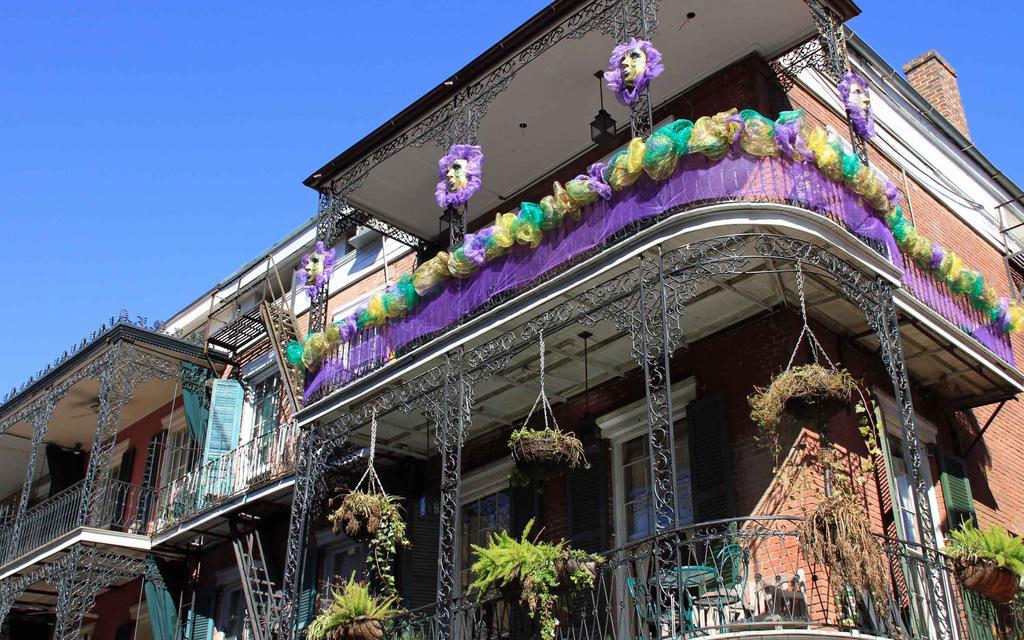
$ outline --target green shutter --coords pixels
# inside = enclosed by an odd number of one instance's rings
[[[731,466],[731,449],[727,416],[726,398],[721,392],[691,402],[687,408],[687,418],[693,506],[695,522],[704,522],[733,517],[735,513]]]
[[[963,522],[969,519],[976,520],[966,462],[964,459],[940,450],[938,456],[941,469],[941,483],[948,519],[948,525],[950,529],[955,529]]]
[[[306,550],[302,579],[301,591],[298,604],[298,630],[303,630],[313,619],[316,614],[318,591],[318,554],[315,545],[309,545]]]
[[[175,633],[178,625],[176,604],[166,584],[166,577],[168,570],[166,563],[149,555],[147,561],[143,584],[153,640],[175,640]]]
[[[190,617],[190,628],[189,640],[212,640],[214,625],[214,617],[216,605],[216,592],[212,590],[207,590],[198,592],[194,600],[195,604],[195,609]]]
[[[237,448],[239,439],[244,393],[240,383],[234,380],[214,380],[210,410],[203,456],[203,464],[208,465],[225,454]],[[210,465],[209,470],[208,485],[205,494],[227,495],[232,492],[231,466]]]
[[[408,503],[411,548],[402,552],[404,562],[408,567],[408,580],[404,590],[404,599],[408,610],[434,603],[437,597],[439,530],[438,495],[428,494]]]

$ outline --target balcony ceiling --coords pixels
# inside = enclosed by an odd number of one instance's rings
[[[483,186],[471,202],[470,218],[477,218],[494,209],[513,210],[519,203],[511,198],[540,177],[592,147],[588,126],[598,109],[598,81],[593,74],[604,67],[615,43],[612,37],[595,31],[579,39],[563,39],[518,72],[507,89],[496,97],[481,125],[478,137],[486,155]],[[816,30],[803,0],[774,0],[754,3],[741,0],[686,0],[660,3],[659,28],[652,38],[664,56],[665,71],[652,85],[656,102],[663,102],[724,67],[754,52],[769,59],[811,36]],[[350,198],[352,203],[424,238],[437,236],[439,211],[433,197],[438,160],[445,152],[430,141],[422,147],[407,147],[376,167]],[[622,127],[628,127],[628,111],[604,89],[605,107]],[[687,23],[685,15],[692,10],[697,16]]]

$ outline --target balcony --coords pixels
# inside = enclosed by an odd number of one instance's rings
[[[86,493],[86,484],[83,480],[27,510],[19,522],[13,518],[0,532],[4,546],[1,560],[5,564],[57,540],[82,526],[81,514]],[[117,480],[108,480],[99,487],[100,496],[94,503],[93,512],[88,520],[90,528],[134,534],[145,534],[152,500],[152,492],[144,487]]]
[[[163,485],[155,492],[152,531],[161,532],[184,523],[198,515],[211,510],[251,491],[289,476],[295,467],[297,428],[294,424],[283,424],[277,428],[248,441],[232,451],[201,465],[192,471]]]
[[[684,638],[725,634],[743,637],[768,632],[793,637],[869,635],[886,638],[954,637],[971,639],[1018,638],[1024,621],[1024,601],[1002,606],[961,589],[947,557],[939,554],[941,593],[948,614],[941,633],[927,609],[928,591],[922,548],[909,543],[879,538],[888,570],[887,599],[879,603],[866,594],[847,595],[847,610],[840,612],[824,569],[808,563],[799,550],[797,517],[773,516],[720,521],[690,526],[604,553],[607,562],[599,567],[593,590],[560,595],[557,638],[567,640],[631,640],[657,638]],[[538,638],[536,624],[519,606],[506,604],[498,593],[479,600],[463,597],[451,601],[454,639]],[[435,618],[436,604],[406,613],[392,620],[385,637],[406,640],[431,640],[438,637]]]

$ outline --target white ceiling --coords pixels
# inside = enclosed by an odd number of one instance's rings
[[[496,97],[481,125],[479,140],[485,154],[483,187],[471,201],[471,217],[479,217],[492,210],[513,211],[519,203],[505,200],[592,146],[588,124],[598,110],[598,81],[592,74],[605,67],[615,42],[610,36],[593,31],[581,39],[564,39],[518,72],[507,90]],[[755,2],[740,0],[687,0],[662,3],[658,30],[652,39],[663,55],[665,71],[651,86],[656,103],[666,100],[727,65],[755,52],[769,58],[813,34],[813,24],[803,0],[775,0]],[[436,236],[440,212],[433,197],[437,176],[437,160],[445,151],[430,144],[405,149],[376,167],[351,197],[353,203],[424,237]],[[621,126],[628,126],[629,114],[605,89],[605,107]],[[683,25],[687,11],[695,11],[696,17]]]

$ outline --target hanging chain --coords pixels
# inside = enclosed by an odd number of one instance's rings
[[[528,427],[530,420],[540,404],[544,422],[544,429],[547,430],[552,427],[556,430],[560,430],[552,408],[546,394],[545,387],[545,374],[546,366],[545,353],[546,349],[542,330],[539,334],[539,344],[540,354],[539,365],[540,389],[538,395],[523,424],[524,428]]]
[[[800,311],[803,325],[785,370],[789,370],[792,366],[802,341],[806,335],[813,362],[817,365],[819,351],[831,369],[835,369],[835,366],[818,340],[809,325],[802,267],[802,260],[798,260],[796,264],[796,277],[797,289],[800,306]]]
[[[371,414],[371,424],[369,448],[367,469],[352,491],[358,491],[365,480],[367,483],[367,493],[376,494],[384,494],[385,492],[375,469],[375,451],[377,436],[377,415],[375,409]]]

